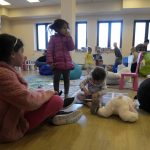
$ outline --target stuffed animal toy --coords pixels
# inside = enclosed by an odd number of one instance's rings
[[[124,95],[116,97],[115,97],[110,100],[106,105],[107,106],[100,107],[97,112],[97,113],[99,116],[108,117],[114,114],[119,116],[123,121],[134,122],[138,120],[138,113],[136,109],[137,106],[136,101],[135,101],[129,97],[127,96],[122,96]]]

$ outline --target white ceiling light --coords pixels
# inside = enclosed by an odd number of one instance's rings
[[[41,2],[38,0],[26,0],[31,3],[36,2]]]
[[[0,0],[0,5],[12,5],[4,0]]]

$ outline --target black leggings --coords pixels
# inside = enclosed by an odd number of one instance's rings
[[[135,73],[137,65],[137,61],[135,64],[134,62],[131,66],[131,72],[134,73]]]
[[[61,76],[62,75],[63,75],[64,85],[64,94],[68,94],[69,93],[70,79],[70,70],[66,70],[54,69],[53,73],[54,71],[54,76],[53,80],[54,90],[58,92],[59,92],[59,84]]]

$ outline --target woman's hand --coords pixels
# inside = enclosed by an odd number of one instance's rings
[[[44,92],[46,92],[47,95],[48,93],[50,97],[51,97],[56,94],[58,94],[56,91],[48,90]]]
[[[53,62],[50,66],[52,69],[52,71],[55,67],[55,64]]]

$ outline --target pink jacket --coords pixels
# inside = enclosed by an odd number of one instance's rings
[[[74,50],[75,46],[74,48],[74,44],[72,38],[73,37],[68,36],[68,37],[58,34],[54,34],[56,35],[52,35],[50,39],[47,51],[47,63],[51,65],[52,64],[56,65],[55,66],[55,68],[64,70],[73,69],[74,65],[73,65],[70,53],[70,51]]]
[[[8,141],[12,141],[20,139],[27,131],[29,127],[29,125],[27,121],[24,117],[24,113],[27,111],[31,111],[37,109],[43,104],[50,99],[50,95],[48,92],[42,91],[29,91],[27,87],[27,84],[23,78],[16,72],[14,68],[10,67],[9,65],[5,63],[0,61],[0,142]]]

